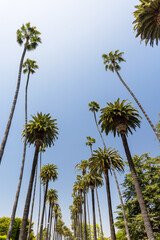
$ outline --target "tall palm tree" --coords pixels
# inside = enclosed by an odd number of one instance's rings
[[[15,93],[12,105],[11,110],[7,124],[5,131],[0,148],[0,164],[2,160],[2,159],[9,132],[13,116],[17,100],[20,86],[21,78],[22,67],[25,55],[27,50],[32,50],[36,49],[36,48],[41,41],[40,36],[39,38],[40,32],[39,33],[36,29],[36,27],[32,27],[31,28],[30,23],[28,23],[24,25],[23,24],[21,28],[17,30],[17,41],[21,46],[24,42],[24,47],[20,62],[19,69],[17,84]]]
[[[60,217],[61,219],[62,214],[61,213],[61,209],[58,203],[55,203],[54,207],[53,208],[55,221],[54,222],[54,240],[57,240],[57,230],[56,232],[57,222]]]
[[[41,218],[40,233],[39,240],[42,240],[43,226],[44,215],[46,202],[47,197],[48,185],[50,180],[55,181],[57,179],[58,175],[57,170],[57,166],[53,164],[47,164],[49,165],[44,165],[41,169],[40,177],[41,177],[42,182],[45,186],[45,192],[44,197],[43,208]]]
[[[71,214],[71,219],[73,222],[73,226],[74,236],[74,240],[76,237],[76,228],[77,230],[76,221],[76,217],[78,210],[77,211],[77,206],[73,205],[70,205],[69,207]]]
[[[93,228],[94,236],[94,240],[97,240],[96,225],[95,207],[94,192],[95,186],[102,186],[103,184],[103,180],[101,176],[101,175],[94,171],[90,172],[84,175],[83,178],[84,184],[89,187],[90,187],[91,191],[92,199],[92,203],[93,219]]]
[[[92,171],[98,171],[102,174],[103,173],[105,178],[106,186],[107,198],[108,202],[109,216],[110,225],[111,239],[116,239],[115,234],[114,224],[112,208],[111,199],[110,189],[109,176],[109,170],[111,170],[110,159],[109,161],[108,155],[109,153],[109,155],[112,163],[112,167],[119,171],[123,171],[123,167],[124,165],[122,161],[122,159],[116,150],[110,148],[106,150],[106,149],[103,150],[100,148],[99,147],[97,151],[96,149],[89,160],[90,162],[90,166],[89,166]],[[107,153],[108,151],[108,154]]]
[[[39,151],[40,147],[44,144],[46,147],[50,147],[54,145],[54,141],[58,138],[58,130],[57,126],[56,119],[51,119],[51,118],[50,114],[47,114],[37,113],[37,116],[32,116],[33,120],[29,120],[31,121],[27,124],[27,142],[30,144],[34,144],[35,146],[35,151],[33,160],[31,173],[28,188],[23,214],[22,223],[20,233],[19,240],[24,240],[25,232],[28,216],[30,204],[32,190],[34,177],[35,175],[35,171],[37,164]],[[23,135],[26,134],[24,130]]]
[[[38,69],[38,66],[36,65],[36,61],[34,61],[27,59],[23,66],[25,68],[23,72],[25,73],[28,72],[27,80],[26,84],[25,93],[25,131],[24,144],[22,160],[20,173],[18,185],[17,190],[13,207],[12,211],[10,224],[8,230],[7,236],[7,240],[9,240],[11,237],[16,212],[21,187],[22,180],[24,167],[25,161],[26,150],[27,136],[27,101],[28,89],[28,85],[30,76],[30,72],[31,74],[35,73],[35,70],[33,69]]]
[[[103,145],[108,157],[112,171],[114,175],[115,180],[118,192],[121,204],[122,211],[124,220],[125,227],[127,238],[127,240],[130,240],[130,236],[129,231],[127,220],[125,212],[124,205],[121,192],[120,189],[117,177],[113,166],[112,167],[112,163],[109,152],[108,151],[104,140],[101,132],[97,121],[96,112],[98,112],[100,108],[99,104],[97,102],[93,101],[90,103],[89,104],[89,111],[93,112],[96,125],[98,131],[102,141]],[[115,237],[114,229],[112,228],[111,234],[111,238],[114,239]]]
[[[126,136],[129,132],[132,134],[132,130],[136,130],[136,127],[140,127],[140,117],[138,111],[133,108],[131,104],[132,103],[126,103],[127,100],[123,100],[121,103],[119,99],[113,103],[107,103],[107,105],[105,108],[101,109],[101,113],[100,120],[102,133],[104,130],[107,135],[109,132],[113,132],[114,136],[116,136],[116,133],[121,136],[123,144],[129,165],[136,191],[138,200],[142,215],[145,227],[146,232],[149,240],[155,240],[152,228],[143,197],[141,188],[139,183],[134,165],[129,148]]]
[[[154,42],[155,40],[157,46],[160,38],[160,4],[159,0],[140,0],[140,4],[135,6],[136,10],[133,14],[134,14],[135,19],[133,23],[134,24],[134,30],[137,32],[136,37],[140,36],[141,40],[145,40],[145,44],[147,45],[148,43],[148,41],[153,48]]]
[[[87,240],[87,224],[86,209],[86,190],[85,186],[83,186],[83,190],[84,204],[84,240]],[[86,174],[86,170],[88,166],[88,161],[86,160],[82,160],[82,161],[74,167],[78,170],[82,170],[82,175],[84,176]]]
[[[103,231],[102,222],[101,213],[99,200],[98,195],[97,187],[95,185],[96,194],[98,209],[100,222],[101,234],[102,240],[103,240]],[[89,135],[88,137],[86,137],[88,141],[87,143],[86,141],[86,145],[90,147],[91,155],[91,157],[93,153],[92,146],[94,142],[95,144],[95,138],[91,138]]]
[[[134,94],[128,86],[124,81],[120,75],[119,72],[120,68],[121,70],[119,63],[123,61],[126,61],[122,58],[123,52],[119,52],[119,50],[116,50],[113,54],[112,50],[108,55],[104,54],[102,56],[104,61],[106,72],[108,69],[113,72],[115,71],[117,74],[119,78],[122,83],[126,88],[132,96],[139,107],[143,113],[151,127],[154,132],[156,136],[160,143],[160,136],[157,131],[155,127],[148,116],[144,109]]]
[[[37,229],[37,235],[36,239],[38,240],[39,235],[38,237],[39,229],[40,216],[41,204],[41,178],[39,178],[40,183],[39,186],[40,184],[39,189],[39,205],[38,214]],[[45,152],[45,147],[46,146],[42,145],[39,150],[40,154],[40,167],[39,168],[41,173],[42,158],[42,152]],[[40,176],[40,173],[39,174]]]

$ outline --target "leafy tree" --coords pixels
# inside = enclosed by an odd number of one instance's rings
[[[134,165],[129,148],[126,136],[129,131],[132,135],[132,130],[135,130],[137,126],[140,127],[140,118],[138,111],[134,109],[130,103],[124,104],[128,100],[123,100],[121,103],[119,99],[116,99],[118,100],[113,103],[115,104],[109,103],[107,103],[107,107],[101,109],[100,124],[101,122],[101,129],[107,134],[112,131],[115,137],[116,134],[120,135],[122,140],[126,155],[129,165],[132,176],[134,183],[138,199],[139,204],[143,218],[144,223],[147,235],[149,239],[150,240],[155,240],[154,236],[153,231],[147,211],[145,203],[143,197],[141,188],[139,183]]]
[[[17,100],[20,86],[21,78],[22,67],[25,55],[27,50],[32,50],[36,49],[36,48],[41,41],[40,36],[39,38],[40,32],[37,31],[35,26],[31,27],[29,22],[28,24],[22,25],[21,29],[18,29],[17,32],[17,41],[21,46],[24,42],[24,49],[21,58],[19,68],[19,70],[17,84],[14,99],[12,105],[11,110],[8,121],[5,131],[0,148],[0,164],[2,160],[2,159],[9,132],[11,125]]]
[[[154,233],[157,238],[160,238],[160,232],[159,234],[160,224],[160,181],[159,177],[160,173],[160,156],[154,158],[150,157],[148,153],[147,153],[140,156],[136,155],[132,158],[136,169],[138,179],[143,192],[143,195],[153,228]],[[134,187],[133,180],[130,173],[126,173],[124,181],[122,185],[124,190],[123,191],[123,195],[125,199],[125,208],[127,211],[129,226],[130,231],[131,235],[131,239],[146,239],[146,235],[142,215],[139,206],[138,201]],[[120,232],[124,233],[124,223],[122,217],[122,213],[119,205],[118,208],[119,209],[118,213],[116,225]],[[126,238],[121,238],[124,239]]]
[[[156,136],[160,143],[160,136],[156,130],[155,126],[154,126],[149,117],[140,103],[134,94],[122,78],[119,73],[119,71],[121,68],[119,64],[120,62],[125,61],[122,57],[122,56],[124,53],[123,52],[119,52],[119,50],[116,50],[113,54],[112,50],[108,55],[104,54],[102,56],[104,61],[106,72],[108,69],[113,72],[115,71],[123,85],[124,85],[134,99],[137,104],[143,113],[151,127],[154,132]]]
[[[32,116],[33,120],[29,120],[31,121],[27,124],[27,142],[30,144],[34,144],[35,146],[35,151],[33,160],[31,173],[28,188],[25,204],[24,208],[23,217],[19,240],[23,240],[24,238],[25,230],[28,217],[29,209],[30,205],[33,182],[35,174],[35,170],[37,165],[39,150],[42,145],[45,145],[46,147],[50,147],[54,145],[54,141],[57,139],[58,131],[56,120],[57,119],[51,119],[51,118],[50,114],[47,114],[37,113],[37,116]],[[23,135],[24,137],[25,132],[24,130]]]
[[[140,4],[135,6],[136,10],[135,12],[134,10],[134,15],[135,19],[133,23],[134,24],[134,30],[137,32],[136,37],[140,36],[141,40],[145,40],[145,44],[147,45],[148,43],[148,41],[153,48],[154,43],[155,41],[157,46],[160,38],[160,4],[159,0],[140,0]]]

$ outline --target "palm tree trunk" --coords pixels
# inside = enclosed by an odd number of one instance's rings
[[[48,187],[48,180],[46,183],[46,187],[44,196],[44,200],[42,214],[41,218],[40,233],[39,240],[42,240],[43,234],[43,223],[44,217],[45,207],[47,195]]]
[[[35,174],[35,170],[37,165],[39,150],[40,145],[39,147],[38,143],[35,148],[35,152],[33,161],[31,173],[30,178],[28,189],[28,190],[26,198],[24,210],[23,215],[21,228],[20,233],[19,240],[24,240],[25,236],[25,232],[27,223],[28,216],[30,205],[32,191],[34,178]]]
[[[87,226],[86,213],[86,193],[84,188],[83,192],[84,198],[84,240],[87,240]]]
[[[48,239],[49,227],[50,222],[51,208],[50,204],[49,204],[48,217],[47,229],[46,236],[45,235],[46,240]]]
[[[80,213],[79,211],[80,215],[80,239],[82,239],[82,192],[80,189],[79,193],[80,197],[80,208],[79,206]]]
[[[145,204],[142,193],[140,185],[137,177],[136,172],[133,161],[131,155],[128,145],[127,139],[125,134],[126,133],[122,131],[120,132],[123,144],[127,158],[129,165],[132,176],[136,191],[138,200],[142,215],[146,232],[149,240],[155,240],[155,239],[152,228]]]
[[[113,66],[119,78],[122,83],[126,88],[132,96],[139,107],[145,116],[147,120],[150,125],[156,136],[160,143],[160,136],[157,131],[150,119],[142,106],[134,94],[131,90],[123,80],[118,71],[116,67],[114,62],[112,62],[113,64]]]
[[[24,59],[26,52],[28,41],[27,39],[26,42],[24,46],[24,48],[20,62],[19,69],[17,84],[15,93],[12,105],[11,110],[7,124],[3,138],[0,149],[0,164],[2,160],[2,158],[4,151],[8,136],[9,132],[13,117],[16,104],[18,97],[18,95],[20,87],[21,77],[22,67]]]
[[[115,171],[113,167],[111,159],[109,154],[105,143],[99,128],[97,121],[95,111],[94,113],[94,117],[96,125],[102,141],[108,157],[112,171],[114,175],[115,180],[118,192],[119,198],[120,198],[121,206],[122,211],[124,220],[125,227],[127,240],[130,240],[130,237],[128,225],[126,215],[123,201],[122,196],[119,185]]]
[[[97,240],[96,227],[96,222],[95,211],[95,207],[94,194],[94,189],[95,188],[91,187],[92,200],[92,204],[93,218],[93,228],[94,236],[94,240]]]
[[[104,173],[105,177],[106,184],[107,198],[108,202],[109,218],[110,226],[111,240],[116,240],[115,230],[114,226],[113,215],[112,210],[111,199],[110,190],[109,181],[108,170],[106,169]]]
[[[24,144],[23,155],[22,160],[20,173],[18,185],[16,195],[15,200],[12,211],[11,219],[10,224],[8,230],[7,236],[7,240],[9,240],[11,237],[11,233],[12,235],[14,221],[17,208],[19,197],[21,186],[23,174],[24,167],[25,161],[26,150],[27,136],[27,97],[28,87],[30,72],[28,72],[27,80],[26,84],[25,93],[25,135]]]
[[[34,203],[35,197],[36,187],[37,177],[37,173],[38,163],[36,167],[35,178],[34,188],[33,195],[32,203],[31,212],[30,219],[28,231],[27,238],[27,240],[29,240],[31,229],[32,219],[33,215]]]
[[[100,221],[101,235],[102,240],[103,240],[103,234],[102,221],[101,214],[99,201],[98,194],[97,187],[95,187],[97,200],[98,207],[99,217]]]
[[[36,239],[38,240],[38,238],[39,226],[40,216],[41,202],[41,177],[40,179],[40,183],[39,196],[39,205],[38,216],[37,229],[37,238]],[[42,156],[42,152],[40,152],[40,173],[41,171],[41,162],[42,158],[41,160]]]
[[[91,231],[90,218],[89,208],[88,199],[88,195],[87,197],[87,208],[88,214],[88,218],[89,232],[89,239],[91,240]]]
[[[50,221],[49,234],[49,239],[51,239],[51,235],[52,221],[52,217],[53,219],[52,212],[52,206],[51,208]]]

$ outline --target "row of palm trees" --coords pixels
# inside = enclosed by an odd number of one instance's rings
[[[96,233],[96,223],[94,205],[94,189],[103,184],[102,174],[104,174],[104,177],[106,185],[107,198],[108,202],[109,216],[111,239],[114,240],[116,239],[113,216],[111,200],[110,186],[109,179],[109,171],[113,172],[117,186],[123,212],[124,219],[127,239],[130,239],[129,231],[127,221],[126,215],[120,190],[115,171],[122,172],[124,171],[124,164],[117,150],[111,148],[107,148],[103,138],[102,133],[105,132],[107,136],[109,132],[112,132],[114,136],[121,136],[122,141],[135,187],[136,192],[144,223],[146,234],[147,232],[148,239],[152,240],[155,239],[154,235],[141,190],[136,173],[136,172],[127,141],[127,136],[129,133],[133,134],[133,130],[136,130],[136,127],[140,127],[140,120],[141,118],[137,110],[133,108],[131,103],[128,103],[126,99],[121,102],[118,98],[114,103],[107,103],[106,107],[101,109],[101,114],[98,123],[96,113],[100,108],[98,103],[94,101],[89,104],[89,110],[93,112],[96,125],[104,146],[104,149],[98,148],[98,150],[92,150],[92,144],[96,141],[90,137],[87,137],[88,142],[86,143],[90,148],[91,152],[91,156],[88,161],[84,160],[75,167],[79,170],[82,170],[82,176],[77,175],[77,181],[75,182],[73,196],[74,197],[72,209],[72,218],[74,222],[74,234],[76,237],[77,227],[77,217],[79,213],[80,215],[79,222],[80,224],[78,228],[80,238],[82,235],[82,202],[84,205],[84,239],[86,239],[86,202],[86,194],[90,187],[92,194],[93,220],[94,232],[94,240],[98,239],[97,238]],[[103,229],[101,225],[101,231],[103,237]],[[88,166],[89,171],[85,172]],[[100,131],[99,125],[101,127]]]

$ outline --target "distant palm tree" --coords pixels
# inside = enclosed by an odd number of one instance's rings
[[[27,125],[27,142],[30,144],[34,144],[35,146],[35,151],[33,160],[32,167],[28,189],[25,204],[20,233],[19,240],[24,240],[25,233],[28,216],[30,204],[32,190],[34,177],[35,175],[35,170],[37,165],[39,150],[42,145],[45,145],[46,147],[50,147],[54,145],[54,141],[57,139],[58,131],[56,120],[57,119],[51,119],[51,118],[50,114],[47,114],[37,113],[37,116],[32,116],[33,120],[30,121]],[[25,130],[24,133],[22,134],[25,134]]]
[[[92,137],[88,136],[86,137],[88,141],[86,142],[86,146],[89,146],[91,151],[91,155],[92,153],[92,146],[94,142],[95,144],[95,138],[90,138]]]
[[[103,180],[100,174],[99,174],[94,171],[88,173],[83,176],[83,181],[86,186],[90,187],[92,196],[92,202],[93,218],[93,228],[94,236],[94,240],[97,240],[96,225],[95,207],[94,192],[95,186],[102,186],[103,184]]]
[[[119,196],[121,204],[122,211],[124,220],[125,227],[127,238],[127,240],[130,240],[130,236],[128,226],[126,215],[124,207],[124,205],[120,189],[117,177],[113,166],[112,167],[112,163],[109,152],[108,151],[104,140],[101,132],[97,121],[96,112],[98,112],[100,108],[99,104],[97,102],[93,101],[87,105],[89,105],[89,111],[93,112],[96,125],[98,131],[102,141],[103,145],[108,157],[110,164],[110,166],[114,175],[115,180]],[[111,235],[111,238],[114,239],[115,237],[115,232],[112,226]],[[111,226],[113,225],[109,225]]]
[[[155,40],[157,46],[160,38],[160,30],[159,32],[160,26],[160,4],[159,0],[140,0],[140,4],[135,6],[136,10],[137,9],[134,13],[135,20],[134,20],[133,24],[135,24],[134,26],[134,30],[137,32],[136,37],[140,36],[141,40],[145,40],[146,45],[147,45],[148,41],[153,48],[154,42]]]
[[[108,55],[104,54],[102,56],[104,61],[106,72],[108,69],[113,72],[115,71],[117,74],[119,78],[122,83],[126,88],[132,96],[139,107],[143,113],[151,127],[154,132],[156,136],[160,143],[160,136],[157,131],[155,127],[148,116],[144,109],[134,94],[124,81],[120,75],[119,72],[120,68],[121,70],[119,63],[123,61],[126,61],[122,58],[123,52],[119,52],[119,50],[116,50],[113,54],[112,50]]]
[[[135,130],[137,126],[140,127],[140,117],[138,111],[134,109],[130,103],[125,104],[127,100],[123,100],[121,103],[119,99],[116,99],[118,100],[113,103],[115,104],[109,103],[107,103],[107,107],[101,109],[101,114],[100,118],[101,130],[105,132],[107,136],[109,132],[113,132],[114,136],[116,136],[116,133],[121,136],[123,143],[123,144],[127,158],[132,176],[134,183],[137,195],[138,200],[142,215],[145,227],[146,232],[149,239],[150,240],[155,240],[152,228],[148,215],[147,211],[143,197],[141,188],[139,183],[134,165],[128,145],[127,139],[126,136],[129,132],[132,134],[132,129]]]
[[[45,186],[45,190],[43,206],[41,218],[40,231],[39,240],[42,240],[43,230],[43,224],[45,208],[47,196],[48,186],[50,180],[54,181],[56,180],[58,175],[57,170],[57,166],[53,164],[47,164],[49,165],[44,165],[41,169],[40,177],[41,177],[42,182]]]
[[[36,65],[36,61],[34,61],[27,59],[23,66],[25,68],[23,72],[26,73],[28,72],[27,80],[26,84],[25,93],[25,133],[24,142],[23,155],[22,160],[20,173],[18,185],[15,199],[12,211],[10,224],[8,230],[7,236],[7,240],[9,240],[11,237],[15,216],[18,203],[21,186],[23,175],[24,166],[25,162],[26,149],[27,139],[27,104],[28,86],[30,76],[30,72],[31,74],[35,73],[35,69],[38,69],[38,66]]]
[[[27,50],[35,50],[38,45],[38,43],[41,43],[41,40],[39,36],[40,34],[41,33],[36,30],[36,27],[31,27],[29,22],[28,24],[22,25],[21,29],[18,29],[17,32],[17,42],[21,45],[22,45],[24,41],[24,49],[21,58],[19,68],[19,70],[17,84],[14,99],[12,105],[11,110],[7,124],[5,131],[0,148],[0,164],[2,160],[2,159],[9,132],[13,116],[17,100],[20,86],[21,78],[22,67],[25,55]]]
[[[83,185],[83,189],[84,203],[84,240],[87,240],[87,224],[86,209],[86,189]],[[82,170],[82,175],[84,176],[86,174],[86,170],[88,166],[88,163],[90,163],[86,160],[82,160],[82,161],[74,167],[78,170]]]

